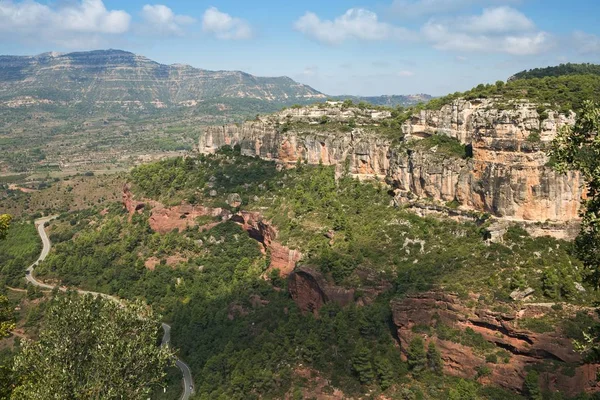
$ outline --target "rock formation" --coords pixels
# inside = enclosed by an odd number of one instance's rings
[[[123,187],[123,205],[128,212],[130,217],[136,213],[141,213],[148,205],[151,209],[148,221],[150,226],[155,232],[166,233],[176,229],[181,232],[187,228],[197,226],[196,218],[202,216],[212,216],[223,221],[230,220],[239,224],[254,239],[260,243],[264,252],[270,255],[269,270],[278,269],[281,276],[286,277],[291,273],[302,256],[301,251],[290,249],[276,241],[277,235],[277,230],[257,212],[240,211],[234,214],[225,209],[206,207],[199,205],[182,204],[177,206],[167,207],[157,201],[149,200],[141,201],[135,200],[128,184]],[[219,222],[215,222],[202,226],[206,229],[210,228]]]
[[[347,305],[354,301],[355,289],[345,289],[328,283],[321,273],[312,268],[305,266],[300,266],[288,276],[288,290],[292,298],[303,312],[309,312],[317,314],[319,309],[326,303],[331,301],[341,306]]]
[[[390,116],[372,110],[346,109],[336,102],[326,107],[310,107],[288,110],[244,124],[209,127],[199,138],[199,152],[210,153],[225,145],[239,145],[242,154],[270,159],[286,164],[292,164],[299,160],[315,164],[336,165],[338,172],[345,170],[359,178],[384,178],[394,189],[398,201],[427,198],[442,203],[458,200],[461,209],[490,213],[495,217],[518,221],[567,223],[578,220],[580,201],[584,193],[584,183],[577,173],[559,174],[551,168],[545,150],[562,126],[574,123],[574,114],[564,115],[548,110],[540,115],[535,104],[524,102],[512,102],[508,104],[493,100],[458,100],[437,110],[425,110],[415,115],[402,126],[403,141],[400,146],[377,132],[380,123]],[[439,154],[435,149],[411,149],[411,143],[432,135],[445,135],[456,139],[472,150],[472,157],[466,159]],[[323,124],[323,117],[329,122]]]
[[[515,309],[507,313],[493,312],[480,305],[469,307],[455,295],[439,292],[426,292],[408,296],[404,299],[392,301],[393,322],[396,326],[402,352],[405,356],[410,342],[415,335],[423,335],[426,342],[433,342],[442,355],[445,373],[466,378],[475,378],[477,374],[477,367],[486,366],[491,371],[483,380],[506,389],[520,391],[527,373],[526,367],[550,363],[555,363],[552,367],[541,373],[540,382],[545,390],[558,390],[569,395],[575,395],[583,391],[600,391],[595,378],[599,365],[584,364],[581,355],[573,350],[572,342],[557,332],[540,334],[518,328],[518,320],[523,315],[527,315],[527,309]],[[502,350],[508,355],[506,361],[499,357],[497,363],[487,362],[483,351],[445,338],[440,338],[438,333],[441,326],[461,332],[471,328],[475,335],[479,334],[489,344],[494,345],[484,353],[492,354]],[[428,334],[417,333],[420,327],[430,327]],[[563,370],[571,369],[571,373],[566,374]]]

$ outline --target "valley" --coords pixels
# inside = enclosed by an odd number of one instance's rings
[[[7,297],[0,300],[11,328],[0,342],[0,381],[16,382],[3,388],[18,394],[32,385],[31,371],[18,369],[32,343],[45,344],[62,300],[60,292],[100,294],[89,314],[104,318],[102,298],[116,299],[149,312],[153,320],[127,317],[143,325],[149,342],[148,358],[165,356],[164,373],[142,389],[153,399],[532,399],[593,399],[599,394],[597,344],[599,298],[593,248],[597,243],[594,218],[585,213],[597,204],[589,146],[599,125],[596,106],[583,100],[599,101],[600,74],[588,65],[526,71],[504,80],[446,96],[328,96],[288,78],[259,78],[240,72],[213,72],[180,65],[164,65],[130,53],[113,50],[27,57],[0,57],[0,164],[0,213],[13,216],[5,239],[0,242],[0,277]],[[169,340],[173,354],[154,354]],[[577,150],[567,146],[579,139]]]

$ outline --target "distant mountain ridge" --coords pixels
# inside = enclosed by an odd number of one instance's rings
[[[357,102],[363,101],[374,105],[391,107],[402,106],[409,106],[427,102],[434,98],[433,96],[426,94],[411,94],[409,95],[392,95],[370,96],[359,96],[345,95],[335,96],[334,99],[344,100],[348,99]]]
[[[245,99],[284,104],[302,103],[327,98],[324,94],[306,85],[301,84],[288,77],[258,77],[239,71],[211,71],[180,64],[164,65],[139,55],[120,50],[98,50],[85,52],[61,53],[51,52],[33,56],[0,56],[0,102],[22,98],[63,103],[67,105],[79,104],[90,105],[111,105],[165,108],[172,106],[193,106],[199,102],[223,99]]]

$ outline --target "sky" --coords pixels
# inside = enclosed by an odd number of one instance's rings
[[[504,80],[520,70],[569,62],[585,62],[600,63],[600,0],[311,0],[297,1],[275,0],[186,0],[151,3],[146,0],[53,0],[0,0],[0,54],[33,55],[49,51],[65,52],[111,48],[127,50],[165,64],[179,63],[210,70],[240,70],[259,76],[288,76],[327,94],[378,95],[425,93],[437,96],[468,89],[479,84]]]

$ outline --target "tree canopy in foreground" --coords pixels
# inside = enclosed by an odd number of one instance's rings
[[[163,383],[166,367],[174,361],[169,349],[159,346],[159,321],[149,308],[140,304],[121,304],[92,295],[80,296],[75,293],[57,294],[52,300],[48,310],[46,324],[37,341],[27,341],[23,343],[22,350],[15,360],[15,368],[22,378],[20,384],[12,394],[12,399],[147,399],[153,388]]]

